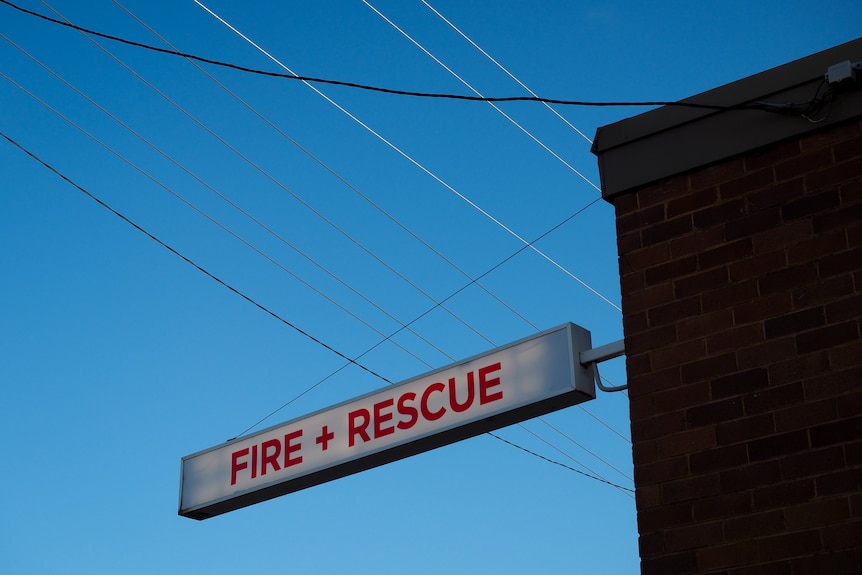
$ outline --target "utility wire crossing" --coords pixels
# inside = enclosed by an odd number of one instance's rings
[[[674,101],[587,101],[549,98],[537,96],[515,96],[493,97],[470,95],[414,91],[388,88],[346,81],[299,75],[291,73],[276,72],[253,68],[159,47],[100,32],[56,19],[27,9],[6,0],[0,0],[0,3],[19,11],[51,23],[73,29],[93,36],[155,52],[189,59],[216,66],[253,74],[312,83],[333,85],[394,95],[481,102],[529,102],[573,106],[608,107],[634,107],[673,106],[721,111],[753,109],[770,110],[768,106],[761,103],[745,104],[730,106]]]

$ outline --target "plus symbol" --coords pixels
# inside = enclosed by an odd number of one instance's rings
[[[321,431],[321,435],[316,438],[316,443],[322,445],[322,450],[326,451],[328,447],[328,442],[334,439],[334,433],[330,432],[327,425],[324,425]]]

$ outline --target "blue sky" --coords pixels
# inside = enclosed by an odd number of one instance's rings
[[[0,561],[8,573],[303,572],[633,573],[639,570],[626,395],[617,393],[498,432],[506,440],[582,472],[572,472],[486,435],[199,523],[176,515],[181,457],[257,429],[301,416],[386,385],[366,371],[345,364],[342,358],[261,310],[153,241],[5,140],[0,140],[0,258],[5,280],[0,283],[0,427],[6,439],[0,483]],[[368,128],[301,83],[201,65],[208,75],[185,60],[99,39],[107,54],[78,32],[0,6],[0,131],[186,257],[285,320],[393,382],[406,379],[571,320],[589,330],[596,345],[622,339],[613,209],[597,199],[598,174],[589,143],[597,128],[646,109],[555,107],[567,123],[536,102],[499,105],[532,138],[486,103],[400,97],[329,86],[317,88]],[[427,1],[532,91],[551,98],[605,101],[678,100],[853,39],[858,34],[852,2],[679,2]],[[525,95],[525,90],[420,1],[378,0],[324,2],[207,2],[203,4],[297,74],[417,91],[470,94],[467,88],[391,25],[397,26],[485,96]],[[184,52],[280,73],[277,64],[194,2],[20,2],[29,9],[105,33],[165,47],[145,25]],[[602,374],[614,384],[626,383],[622,358],[602,364]],[[524,243],[554,230],[528,249],[461,291],[468,283],[517,253]],[[390,341],[377,343],[419,317]]]

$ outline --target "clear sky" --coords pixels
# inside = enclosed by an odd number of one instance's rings
[[[284,321],[280,321],[178,257],[8,142],[0,138],[0,428],[5,438],[0,475],[0,569],[6,573],[572,573],[635,573],[638,561],[627,395],[617,393],[498,432],[507,441],[566,466],[557,465],[487,435],[201,522],[177,516],[180,457],[387,385],[311,338],[392,381],[400,381],[569,321],[589,329],[596,346],[622,339],[613,209],[599,198],[596,162],[588,149],[597,127],[640,113],[647,108],[546,107],[532,102],[499,104],[404,97],[317,84],[325,98],[302,83],[216,67],[97,39],[0,5],[0,130],[89,193]],[[206,0],[203,4],[247,37],[247,41],[193,1],[19,1],[23,7],[101,32],[249,67],[312,76],[407,90],[472,94],[453,73],[485,96],[522,96],[528,92],[441,18],[443,17],[539,96],[569,100],[642,101],[681,99],[847,41],[859,34],[856,2],[634,2],[413,0],[241,2]],[[625,384],[623,359],[602,364],[602,373],[613,385]],[[536,251],[519,249],[537,237]]]

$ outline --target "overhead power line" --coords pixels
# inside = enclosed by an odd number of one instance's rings
[[[0,130],[0,136],[34,160],[67,183],[138,231],[213,280],[302,335],[342,358],[392,386],[393,382],[340,352],[297,326],[213,274],[118,211],[94,194],[77,183],[5,133]],[[624,491],[633,492],[630,488],[622,487],[603,478],[583,472],[560,462],[551,459],[534,452],[492,433],[488,433],[494,438],[534,456],[599,482],[604,483]]]
[[[205,275],[298,333],[350,363],[360,368],[375,377],[389,384],[393,382],[327,344],[255,300],[238,289],[215,275],[151,233],[120,212],[115,209],[88,190],[79,185],[67,176],[0,130],[0,136],[16,147],[34,160],[110,212]]]
[[[51,23],[73,29],[83,33],[158,53],[186,58],[215,66],[223,67],[247,73],[311,83],[333,85],[388,94],[414,97],[483,102],[529,102],[573,106],[608,107],[636,107],[671,106],[720,111],[754,109],[773,111],[769,105],[758,103],[729,106],[675,101],[587,101],[549,98],[537,96],[518,96],[490,97],[470,95],[426,92],[395,89],[352,82],[257,69],[151,45],[100,32],[56,19],[27,9],[6,0],[0,0],[0,3],[19,11]]]

